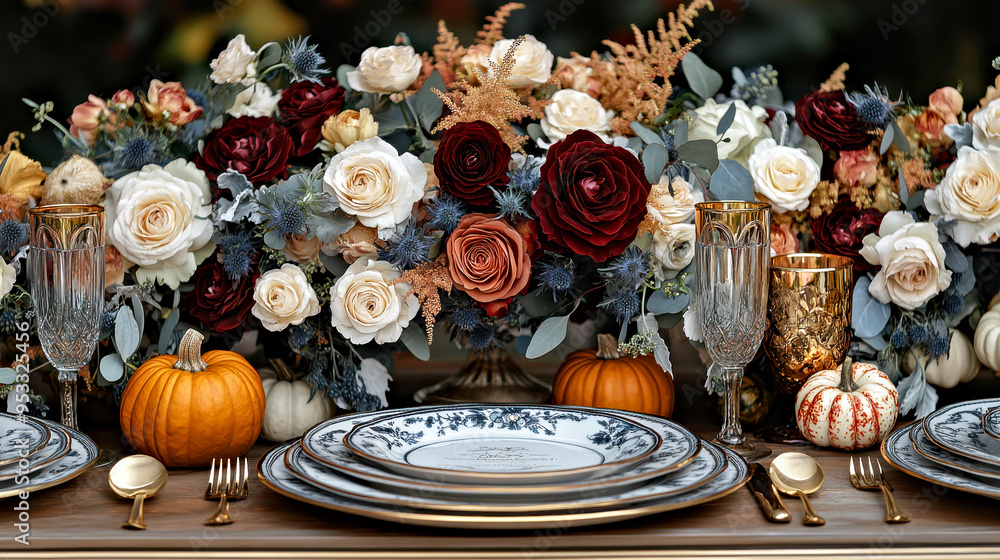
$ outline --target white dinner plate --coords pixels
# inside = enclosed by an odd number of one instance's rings
[[[0,466],[8,465],[17,462],[24,457],[32,454],[44,447],[50,437],[49,429],[40,421],[34,418],[6,413],[0,413]]]
[[[1000,440],[1000,408],[995,408],[990,410],[983,416],[982,425],[985,433],[995,439]]]
[[[59,426],[71,437],[71,447],[69,452],[53,464],[33,473],[20,476],[0,483],[0,499],[15,496],[24,491],[34,492],[66,482],[80,475],[92,466],[99,456],[99,449],[90,438],[77,430],[63,426]]]
[[[883,442],[881,449],[883,457],[891,464],[897,468],[917,478],[943,486],[993,498],[1000,499],[1000,488],[984,480],[968,474],[934,462],[916,452],[909,437],[910,430],[915,429],[918,423],[912,423],[891,433]]]
[[[982,421],[983,417],[989,410],[1000,406],[1000,399],[993,398],[962,402],[943,407],[927,416],[923,421],[924,434],[935,444],[951,452],[965,457],[1000,466],[1000,441],[988,436],[984,433]]]
[[[0,482],[12,479],[21,474],[27,474],[35,472],[52,464],[68,454],[71,448],[71,439],[67,432],[57,425],[47,425],[50,435],[49,439],[42,448],[24,458],[26,461],[26,465],[19,461],[0,467]]]
[[[909,431],[909,437],[914,448],[917,453],[936,463],[985,478],[1000,480],[1000,467],[988,463],[984,463],[955,454],[936,445],[925,436],[922,425],[918,423]]]

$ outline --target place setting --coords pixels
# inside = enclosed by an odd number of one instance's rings
[[[62,484],[82,474],[95,464],[100,451],[91,439],[78,430],[49,420],[22,416],[0,412],[0,487],[0,499],[18,496],[23,492],[32,492]]]

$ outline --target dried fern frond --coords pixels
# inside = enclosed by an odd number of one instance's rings
[[[503,30],[511,13],[516,10],[524,9],[525,5],[521,3],[510,2],[502,6],[491,16],[487,16],[483,29],[477,32],[477,44],[493,45],[496,42],[504,38],[503,34]]]
[[[460,65],[462,57],[466,54],[467,49],[461,45],[458,39],[447,27],[444,21],[440,20],[438,23],[438,33],[437,42],[433,48],[434,67],[436,68],[444,81],[445,85],[448,86],[456,80],[455,68]]]
[[[845,89],[844,82],[846,78],[846,72],[850,69],[849,64],[845,62],[838,66],[836,70],[831,75],[820,87],[820,91],[829,92],[841,90]]]
[[[433,342],[433,333],[436,317],[441,312],[441,300],[439,290],[451,293],[452,283],[446,258],[443,253],[436,260],[422,264],[416,268],[406,271],[399,277],[392,281],[392,285],[403,283],[409,284],[411,287],[406,296],[415,295],[420,303],[423,317],[425,321],[426,333],[429,345]]]

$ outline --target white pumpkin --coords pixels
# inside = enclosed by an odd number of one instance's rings
[[[995,371],[1000,371],[1000,304],[992,308],[981,316],[974,335],[974,348],[979,361],[987,367]]]
[[[925,364],[925,377],[930,384],[946,389],[955,387],[959,383],[969,382],[975,378],[981,369],[981,365],[971,342],[963,333],[954,329],[949,329],[951,337],[950,348],[948,354],[938,358],[929,360],[923,350],[916,350],[907,353],[902,364],[904,371],[911,374],[916,368],[917,360]]]
[[[300,380],[294,380],[286,365],[279,361],[271,361],[275,369],[263,368],[259,369],[266,397],[266,404],[261,435],[271,441],[280,442],[300,436],[311,427],[320,422],[334,416],[336,408],[332,400],[320,394],[313,395],[310,401],[312,390],[309,384]]]
[[[859,363],[854,365],[849,357],[840,370],[826,370],[818,372],[809,377],[798,393],[796,399],[796,418],[798,426],[805,438],[816,445],[847,450],[864,449],[881,441],[890,431],[896,422],[899,404],[897,391],[891,380],[873,365]]]

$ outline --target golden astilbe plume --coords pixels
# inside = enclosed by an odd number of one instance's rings
[[[850,68],[849,64],[845,62],[838,66],[827,80],[821,84],[820,91],[827,92],[831,92],[845,89],[844,82],[846,78],[846,73]]]
[[[527,106],[522,102],[521,97],[507,82],[515,63],[514,54],[524,38],[520,37],[512,43],[498,67],[492,60],[487,61],[493,71],[485,75],[478,73],[479,85],[472,85],[463,80],[456,81],[453,90],[447,94],[436,89],[431,90],[441,98],[450,111],[448,115],[441,119],[431,132],[436,133],[447,129],[461,122],[468,122],[479,120],[489,123],[497,129],[506,143],[515,151],[519,151],[528,137],[516,134],[511,127],[511,122],[519,122],[526,118],[541,119],[544,104],[536,101]]]
[[[408,283],[411,287],[406,296],[415,295],[420,303],[423,317],[425,321],[427,339],[429,344],[433,343],[433,332],[436,319],[442,308],[439,290],[451,293],[452,283],[446,257],[443,253],[435,260],[425,263],[405,272],[399,277],[393,280],[391,284]]]
[[[512,2],[502,5],[492,16],[487,16],[483,29],[477,32],[477,44],[492,45],[496,42],[504,38],[503,34],[503,30],[511,13],[516,10],[524,9],[525,5],[521,3]]]
[[[630,123],[634,121],[649,122],[661,113],[672,92],[672,86],[669,81],[683,57],[698,41],[691,38],[689,31],[694,23],[694,19],[702,9],[714,10],[711,0],[693,0],[688,6],[681,5],[676,12],[669,14],[666,23],[662,18],[658,20],[655,34],[651,29],[645,37],[637,26],[631,25],[637,43],[633,45],[622,45],[609,39],[603,41],[614,57],[606,64],[597,52],[591,54],[591,65],[603,86],[600,100],[604,106],[614,110],[618,115],[612,122],[612,130],[618,134],[631,134]]]
[[[436,68],[447,86],[454,82],[456,78],[455,68],[459,66],[462,58],[467,53],[467,49],[461,45],[458,39],[447,27],[443,19],[438,22],[438,35],[437,42],[433,48],[434,67]]]

